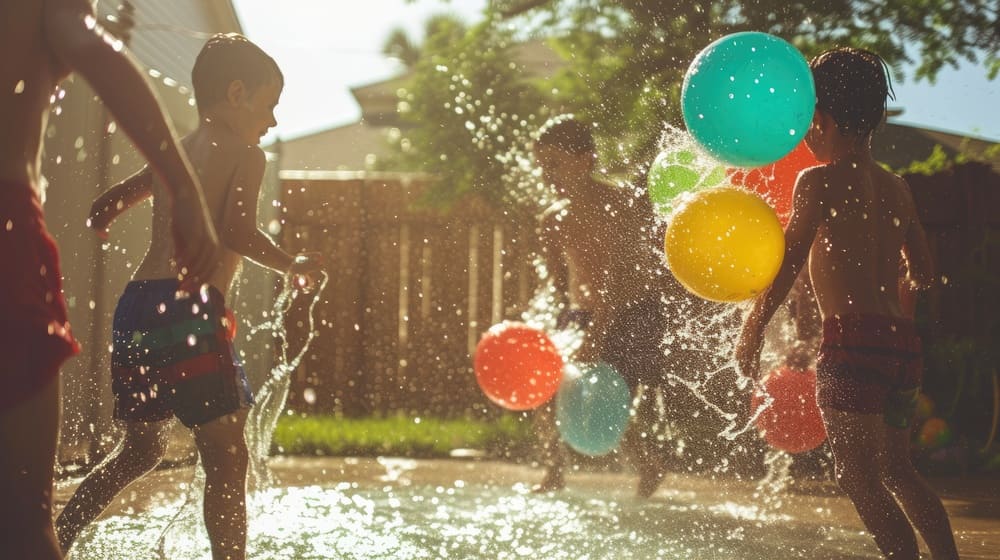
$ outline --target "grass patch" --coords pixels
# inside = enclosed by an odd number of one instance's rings
[[[533,447],[535,439],[531,429],[531,422],[519,416],[505,415],[493,420],[414,418],[400,416],[384,418],[339,418],[331,416],[309,416],[285,415],[280,418],[273,437],[272,452],[283,455],[334,456],[372,456],[387,455],[423,458],[448,457],[453,449],[474,449],[484,452],[487,456],[509,458]]]

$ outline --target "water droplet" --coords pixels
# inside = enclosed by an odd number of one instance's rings
[[[947,276],[943,275],[941,277],[941,282],[943,285],[947,285],[949,283],[949,279]]]
[[[837,210],[834,208],[830,208],[829,211],[831,217],[836,217],[837,215]]]
[[[315,404],[316,400],[316,391],[312,388],[306,388],[303,392],[303,399],[307,404],[311,405]]]
[[[892,221],[894,226],[896,227],[900,227],[901,223],[901,220],[897,217],[893,217]]]
[[[24,80],[19,80],[15,86],[14,90],[14,94],[22,94],[25,88],[25,84]]]
[[[189,346],[195,346],[197,343],[197,337],[193,334],[189,334],[187,338],[187,342]]]

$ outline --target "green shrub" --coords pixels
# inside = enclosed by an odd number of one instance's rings
[[[279,421],[273,437],[272,453],[287,455],[333,456],[368,456],[387,455],[426,458],[450,456],[455,449],[473,449],[492,457],[511,456],[512,450],[529,450],[534,444],[530,421],[521,415],[506,415],[494,420],[415,418],[399,416],[384,418],[339,418],[331,416],[309,416],[285,415]]]

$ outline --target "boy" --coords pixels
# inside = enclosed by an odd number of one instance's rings
[[[218,242],[200,188],[152,89],[127,53],[97,25],[91,4],[85,0],[9,0],[0,4],[0,39],[5,55],[0,71],[0,215],[0,254],[5,270],[0,279],[0,352],[4,356],[0,408],[0,548],[10,558],[52,559],[60,557],[52,525],[51,495],[59,419],[59,367],[79,349],[68,324],[62,289],[57,249],[45,226],[38,191],[40,185],[42,136],[47,127],[50,99],[59,83],[74,70],[92,87],[164,182],[166,207],[164,235],[172,235],[181,272],[196,284],[209,276],[217,260]]]
[[[679,295],[651,239],[655,221],[648,199],[593,178],[596,153],[590,127],[568,116],[561,116],[546,123],[532,149],[545,181],[553,186],[561,199],[543,213],[540,225],[542,252],[555,283],[557,302],[561,307],[560,329],[575,321],[583,330],[584,340],[573,359],[579,363],[608,362],[623,376],[635,396],[640,384],[645,386],[635,416],[640,435],[630,430],[622,445],[636,463],[640,477],[637,493],[641,498],[653,495],[664,474],[666,455],[653,431],[657,420],[654,392],[660,388],[672,408],[682,397],[664,381],[670,365],[661,346],[667,330],[666,299]],[[549,491],[564,487],[564,457],[552,419],[543,417],[541,427],[550,465],[542,482],[535,491]]]
[[[308,255],[289,256],[256,228],[257,201],[266,161],[258,142],[275,123],[273,113],[283,86],[283,76],[274,60],[246,38],[236,34],[218,34],[209,39],[197,58],[191,75],[201,124],[182,141],[199,176],[224,248],[218,267],[198,293],[189,293],[177,282],[169,259],[170,241],[162,235],[166,217],[154,203],[151,246],[117,304],[113,327],[112,376],[116,418],[124,422],[125,437],[112,455],[85,478],[57,520],[57,531],[63,550],[68,550],[81,529],[97,517],[123,488],[156,466],[164,455],[169,418],[176,416],[193,431],[206,476],[204,516],[215,560],[244,558],[246,535],[245,479],[248,460],[243,428],[252,398],[246,377],[232,346],[235,319],[225,306],[227,292],[244,256],[268,268],[302,277],[317,269],[316,259]],[[90,225],[100,233],[126,208],[151,195],[156,202],[163,194],[161,185],[142,171],[98,197],[90,213]]]
[[[772,286],[754,302],[735,353],[742,374],[757,379],[764,329],[808,257],[810,277],[824,328],[817,366],[817,396],[835,460],[836,477],[884,555],[897,560],[917,560],[919,553],[913,527],[921,533],[935,560],[959,558],[948,518],[940,501],[910,464],[910,424],[920,386],[921,369],[920,342],[911,318],[901,309],[898,291],[901,258],[909,270],[905,281],[915,287],[928,287],[934,280],[929,250],[908,186],[901,178],[881,168],[871,157],[871,135],[884,117],[889,89],[884,62],[876,54],[852,48],[839,48],[821,54],[810,63],[816,84],[817,108],[805,141],[820,161],[829,163],[802,171],[795,185],[792,215],[786,230],[786,250],[783,264]]]

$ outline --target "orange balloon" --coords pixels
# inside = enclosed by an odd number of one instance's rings
[[[756,421],[757,429],[772,447],[791,453],[801,453],[814,449],[823,443],[827,436],[815,395],[816,387],[816,374],[814,370],[800,371],[784,366],[769,373],[763,382],[763,388],[773,401],[769,407],[761,412]],[[759,388],[751,397],[751,410],[754,411],[765,402]]]
[[[775,211],[782,226],[787,226],[791,211],[794,185],[800,172],[806,168],[822,164],[815,157],[803,140],[786,156],[774,163],[754,169],[734,169],[730,170],[732,184],[742,186],[759,194],[768,202]]]
[[[488,398],[500,406],[512,410],[529,410],[544,404],[556,393],[562,380],[564,364],[562,356],[549,337],[542,331],[522,323],[505,321],[492,327],[483,335],[476,348],[474,359],[474,369],[478,384]]]

